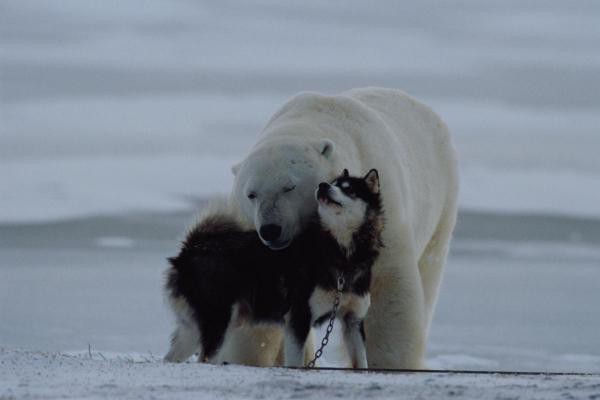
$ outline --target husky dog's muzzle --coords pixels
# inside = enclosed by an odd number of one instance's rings
[[[321,202],[325,204],[334,204],[341,207],[340,203],[332,198],[332,190],[330,184],[325,182],[320,183],[316,192],[316,199]]]

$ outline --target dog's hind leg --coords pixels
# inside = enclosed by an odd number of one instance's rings
[[[237,311],[234,312],[233,308],[237,310],[237,306],[226,306],[221,308],[211,307],[210,312],[206,312],[205,318],[199,321],[202,333],[201,338],[201,348],[199,354],[198,361],[213,363],[217,362],[217,356],[222,346],[227,334],[236,323],[237,317]]]
[[[186,299],[182,297],[170,297],[171,306],[176,316],[177,322],[177,326],[171,337],[171,343],[169,351],[163,359],[168,362],[183,362],[199,350],[201,335],[196,320],[193,315],[192,309]]]
[[[352,364],[352,368],[366,369],[368,366],[365,343],[365,334],[363,320],[358,320],[350,313],[344,317],[343,330],[344,341]]]
[[[198,329],[194,323],[179,321],[177,327],[172,336],[170,350],[164,358],[165,361],[170,362],[184,362],[198,350],[200,345],[200,335]]]
[[[305,345],[311,329],[312,316],[308,305],[293,306],[286,318],[284,345],[284,367],[304,367]]]

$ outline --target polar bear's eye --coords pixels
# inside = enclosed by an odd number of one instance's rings
[[[252,200],[256,198],[256,194],[252,192],[247,195],[248,199]]]
[[[296,185],[289,187],[285,187],[283,188],[283,192],[286,193],[290,192],[296,188]]]

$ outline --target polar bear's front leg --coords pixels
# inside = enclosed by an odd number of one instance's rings
[[[368,363],[370,368],[394,368],[419,369],[424,367],[427,316],[424,304],[424,298],[416,261],[407,260],[400,257],[394,259],[383,254],[374,269],[374,278],[371,285],[371,307],[365,323]],[[400,265],[392,263],[388,263],[391,258],[396,263],[400,260]],[[398,256],[396,253],[390,256]]]

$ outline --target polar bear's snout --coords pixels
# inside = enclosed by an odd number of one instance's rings
[[[272,250],[279,250],[288,246],[293,238],[287,225],[288,220],[296,221],[285,213],[288,207],[283,206],[281,199],[276,200],[268,199],[260,202],[260,198],[257,203],[254,221],[255,228],[261,241]]]
[[[260,237],[265,241],[270,242],[277,241],[280,237],[282,230],[281,226],[276,224],[267,224],[260,227],[259,232]]]

